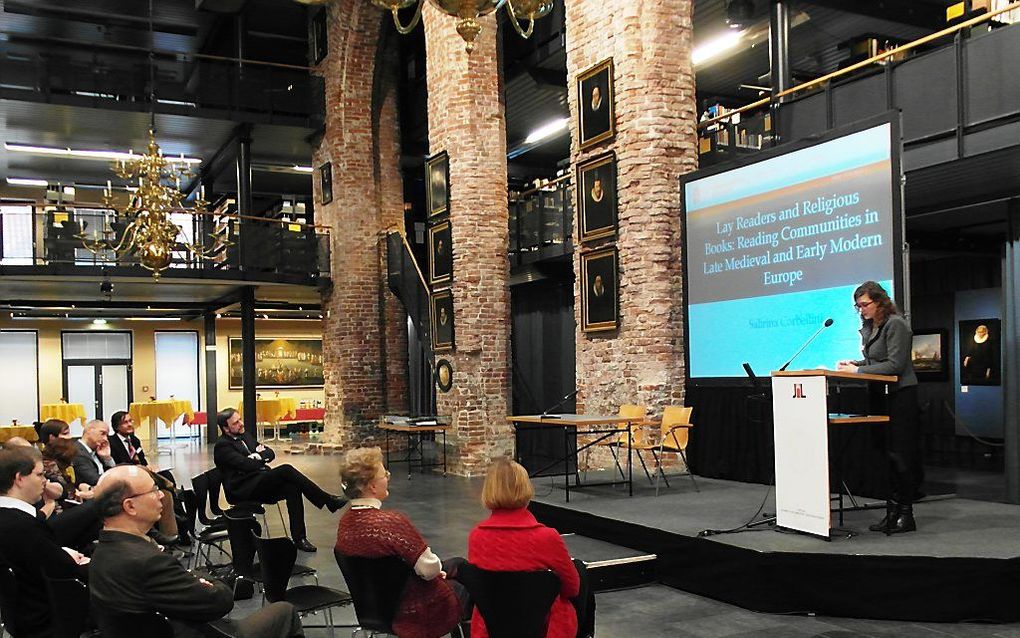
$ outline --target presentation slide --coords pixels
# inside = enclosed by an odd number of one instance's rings
[[[684,249],[687,279],[689,378],[745,377],[742,363],[748,362],[759,376],[780,368],[829,317],[834,321],[791,363],[791,369],[834,368],[837,360],[861,358],[860,319],[853,304],[852,291],[865,280],[876,280],[893,295],[894,263],[901,253],[894,242],[894,193],[898,193],[900,179],[892,174],[891,125],[887,123],[732,170],[690,180],[683,186],[686,215],[686,245]]]

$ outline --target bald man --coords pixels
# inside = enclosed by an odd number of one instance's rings
[[[88,422],[84,428],[83,433],[78,442],[79,448],[77,456],[72,461],[76,482],[80,485],[95,486],[103,473],[117,464],[112,457],[109,439],[109,427],[104,421],[96,419]]]
[[[95,499],[104,523],[90,569],[90,591],[93,609],[102,626],[103,613],[126,613],[159,612],[167,616],[175,627],[175,636],[199,637],[203,635],[200,625],[207,622],[237,638],[286,638],[303,635],[299,618],[293,606],[285,602],[274,603],[237,622],[223,617],[233,609],[233,593],[231,588],[220,581],[201,578],[188,571],[170,555],[162,552],[145,534],[159,518],[164,505],[162,495],[150,473],[140,466],[122,465],[105,471],[97,486]]]

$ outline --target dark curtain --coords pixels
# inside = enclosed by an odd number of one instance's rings
[[[539,414],[545,411],[571,413],[577,411],[574,398],[551,410],[564,397],[575,390],[575,360],[573,282],[564,276],[516,285],[511,288],[512,410],[514,415]],[[521,433],[517,438],[518,457],[531,473],[546,469],[543,473],[563,471],[562,461],[564,432],[562,428],[544,427]]]
[[[687,390],[687,403],[693,407],[692,420],[694,424],[688,448],[688,459],[695,474],[706,477],[766,484],[774,482],[774,445],[771,398],[767,390],[760,394],[749,387],[693,387]],[[835,493],[841,477],[854,495],[885,498],[888,482],[884,446],[884,426],[879,424],[829,425],[830,486]],[[880,397],[872,397],[863,388],[841,388],[839,392],[830,391],[829,404],[831,412],[884,414],[885,408]]]

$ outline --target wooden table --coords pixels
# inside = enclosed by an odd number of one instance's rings
[[[255,425],[259,423],[270,423],[274,429],[274,435],[270,440],[281,440],[279,434],[279,422],[284,418],[289,417],[293,418],[296,414],[298,403],[297,399],[286,397],[276,397],[268,399],[257,399],[256,408]],[[242,400],[238,407],[238,411],[244,416],[244,405]]]
[[[441,431],[442,435],[443,476],[447,474],[446,432],[452,427],[448,424],[421,425],[403,424],[397,424],[382,422],[379,427],[386,433],[386,464],[390,463],[389,442],[390,433],[405,434],[407,439],[407,450],[406,459],[409,481],[411,477],[412,465],[412,453],[414,449],[419,449],[419,454],[417,466],[421,472],[430,467],[439,467],[439,463],[425,464],[424,459],[424,452],[422,448],[422,434],[434,434]],[[416,440],[416,444],[412,446],[412,440]]]
[[[13,437],[22,437],[31,443],[38,441],[38,434],[33,426],[12,425],[10,426],[0,426],[0,443],[5,443]]]
[[[150,440],[155,443],[157,439],[157,419],[162,421],[170,428],[173,440],[174,424],[178,418],[185,415],[185,423],[190,423],[194,418],[194,413],[190,400],[182,400],[170,399],[145,402],[136,402],[130,404],[128,411],[136,426],[141,426],[143,420],[147,419],[149,423]]]
[[[86,414],[83,404],[77,403],[57,403],[53,404],[42,404],[40,407],[40,420],[44,422],[51,419],[58,419],[70,424],[80,419],[83,425],[85,424]]]
[[[563,457],[534,472],[529,472],[529,476],[545,475],[557,476],[561,474],[564,478],[565,498],[568,503],[571,488],[569,478],[571,474],[569,460],[573,459],[574,487],[627,484],[629,496],[633,496],[632,463],[632,427],[642,422],[644,418],[632,418],[615,415],[591,415],[561,414],[559,415],[530,415],[510,416],[506,419],[515,429],[515,456],[520,463],[520,457],[517,451],[516,436],[522,432],[538,430],[551,427],[564,428]],[[613,437],[621,438],[624,433],[627,438],[627,470],[622,481],[607,481],[587,483],[582,484],[577,468],[577,459],[578,453]],[[577,448],[577,436],[580,428],[585,428],[579,432],[586,435],[596,435],[594,439]],[[563,463],[563,472],[544,473],[560,463]]]

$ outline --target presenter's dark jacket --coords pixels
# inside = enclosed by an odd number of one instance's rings
[[[76,484],[80,484],[84,483],[91,486],[95,486],[102,472],[116,465],[116,462],[111,457],[108,463],[103,462],[95,453],[79,440],[77,454],[72,461],[72,466],[74,470]],[[101,472],[95,461],[104,467]]]
[[[275,458],[275,453],[267,445],[259,454],[260,459],[256,460],[249,457],[259,445],[254,435],[247,431],[236,438],[223,433],[214,446],[214,463],[221,471],[224,488],[228,497],[232,500],[259,500],[254,497],[260,479],[259,474],[268,469],[267,464]]]
[[[84,580],[87,572],[74,561],[56,542],[52,531],[44,521],[21,510],[4,507],[0,509],[0,563],[13,569],[18,586],[18,598],[10,604],[14,611],[17,627],[7,629],[13,636],[34,638],[51,635],[51,621],[48,596],[43,578],[44,573],[53,578],[76,578]]]
[[[116,464],[133,464],[137,465],[148,466],[146,458],[139,439],[133,433],[129,438],[131,443],[135,450],[136,454],[135,459],[131,459],[126,446],[118,433],[112,433],[108,436],[110,445],[111,455]]]
[[[115,612],[134,613],[157,611],[167,616],[175,626],[175,636],[202,636],[194,626],[219,619],[230,612],[233,606],[232,589],[221,581],[210,580],[211,586],[201,582],[199,577],[187,571],[172,555],[162,552],[154,542],[147,538],[119,531],[103,530],[92,557],[89,588],[93,603]]]
[[[871,374],[894,375],[898,376],[897,389],[918,385],[911,357],[912,343],[912,331],[909,325],[901,315],[889,315],[876,332],[872,322],[866,323],[860,330],[864,359],[853,362],[858,366],[858,372]]]

